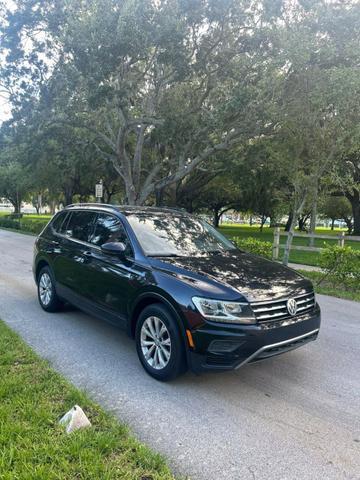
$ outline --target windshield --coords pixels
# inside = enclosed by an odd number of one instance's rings
[[[228,251],[235,249],[234,245],[225,237],[206,222],[198,218],[180,214],[166,213],[145,213],[128,214],[127,218],[137,237],[140,244],[147,256],[200,256],[212,253]]]

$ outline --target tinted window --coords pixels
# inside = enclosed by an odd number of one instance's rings
[[[150,256],[199,256],[217,252],[221,252],[235,249],[234,245],[224,236],[206,222],[198,218],[185,215],[180,215],[164,213],[155,214],[143,213],[129,214],[127,218],[135,233],[145,253]]]
[[[127,247],[127,254],[131,254],[131,246],[124,228],[120,220],[112,215],[104,214],[99,214],[96,223],[95,231],[90,243],[100,246],[106,243],[113,242],[120,242],[124,243]]]
[[[67,236],[81,241],[88,242],[93,234],[94,226],[94,222],[96,214],[92,212],[82,211],[74,211],[76,212],[71,212],[69,220],[64,222],[62,226],[62,233]]]
[[[52,228],[57,232],[60,232],[62,225],[68,212],[64,211],[57,214],[51,224]]]

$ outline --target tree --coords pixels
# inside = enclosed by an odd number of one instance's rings
[[[237,149],[233,155],[239,157],[233,162],[238,163],[234,169],[232,178],[239,186],[241,190],[241,203],[249,212],[261,218],[261,223],[260,230],[262,230],[267,218],[275,219],[282,210],[283,204],[287,189],[287,178],[282,163],[282,158],[279,157],[279,152],[271,138],[261,138],[256,141],[250,142],[250,144]]]
[[[345,197],[327,196],[322,204],[321,203],[320,210],[321,214],[326,218],[331,219],[331,229],[334,230],[334,225],[335,221],[340,219],[344,220],[348,228],[349,234],[351,233],[352,229],[352,210],[351,205]]]
[[[40,73],[43,63],[33,75],[33,79],[38,80],[38,87],[23,94],[23,98],[34,98],[30,95],[38,92],[45,125],[48,121],[81,127],[94,134],[97,150],[104,160],[110,161],[124,184],[127,202],[131,204],[143,204],[158,190],[180,181],[216,154],[271,129],[263,107],[268,99],[261,88],[271,64],[268,54],[274,47],[267,37],[272,31],[264,27],[266,10],[251,11],[246,2],[220,2],[196,0],[190,3],[177,0],[154,2],[142,0],[120,2],[116,0],[60,1],[55,3],[40,0],[29,3],[22,1],[16,14],[8,15],[7,41],[5,47],[12,53],[7,57],[23,68],[32,54],[34,64],[40,57],[36,51],[40,49],[49,56],[53,71],[47,80]],[[25,49],[23,42],[24,34],[33,39],[33,50]],[[16,74],[8,61],[5,78],[13,78]],[[39,39],[35,32],[41,27],[44,39]]]
[[[352,231],[354,235],[360,235],[360,141],[358,128],[352,128],[352,135],[349,143],[351,148],[343,155],[339,157],[338,161],[334,166],[331,178],[335,189],[340,190],[350,203],[352,209],[353,223]]]
[[[360,13],[360,5],[350,3],[344,7],[337,4],[323,4],[319,2],[309,9],[304,7],[302,19],[294,29],[287,28],[284,47],[284,79],[279,90],[278,102],[280,107],[279,135],[291,161],[285,163],[293,189],[292,219],[284,255],[283,262],[287,264],[297,218],[300,216],[307,201],[313,203],[312,222],[313,229],[316,216],[316,204],[321,180],[347,148],[352,129],[360,117],[360,107],[357,99],[360,86],[358,74],[358,67],[360,52],[355,46],[351,35],[356,35]],[[348,47],[354,45],[354,50]],[[347,29],[344,33],[344,24]]]
[[[229,175],[222,174],[217,176],[213,179],[201,190],[198,193],[197,209],[201,209],[212,213],[214,226],[218,227],[223,214],[230,210],[240,210],[242,206],[241,187],[233,181]]]
[[[22,203],[30,192],[32,185],[29,173],[22,165],[14,161],[9,163],[0,165],[0,197],[6,198],[13,205],[15,214],[21,213],[21,207]]]

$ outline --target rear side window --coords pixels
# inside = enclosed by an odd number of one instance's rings
[[[60,233],[62,225],[63,224],[65,219],[68,212],[64,211],[57,214],[54,219],[51,223],[51,226],[54,231],[58,233]]]
[[[125,254],[130,255],[132,250],[129,239],[123,226],[120,220],[113,215],[103,214],[99,214],[96,223],[94,234],[91,240],[91,243],[100,246],[106,243],[113,242],[121,242],[125,244],[127,248]]]
[[[66,236],[80,241],[89,242],[93,234],[94,228],[94,222],[96,215],[94,212],[82,211],[71,212],[69,219],[62,226],[62,233]]]

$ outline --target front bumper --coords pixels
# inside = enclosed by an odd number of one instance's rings
[[[195,348],[190,353],[190,360],[192,371],[199,372],[209,370],[216,370],[220,371],[237,369],[247,363],[251,363],[292,350],[316,339],[319,331],[321,320],[320,309],[317,303],[312,311],[296,317],[275,322],[260,323],[252,325],[232,325],[218,324],[214,322],[207,322],[201,327],[192,332]]]

